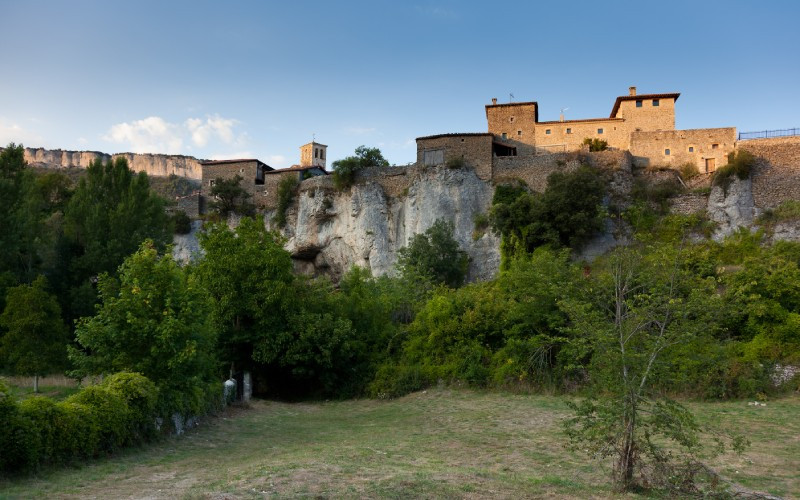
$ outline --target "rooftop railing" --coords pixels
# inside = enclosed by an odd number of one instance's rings
[[[800,128],[793,128],[789,129],[768,130],[753,132],[740,132],[738,135],[738,140],[758,139],[794,136],[800,135]]]

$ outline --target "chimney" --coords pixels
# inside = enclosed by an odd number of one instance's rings
[[[563,122],[564,122],[564,115],[562,112],[560,115],[560,121]]]
[[[492,101],[492,105],[496,105],[497,103],[497,98],[493,98],[491,99]]]
[[[636,88],[635,86],[631,86],[630,88],[629,86],[629,95],[632,96],[636,96]]]

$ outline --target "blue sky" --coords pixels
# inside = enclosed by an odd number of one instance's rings
[[[556,120],[562,107],[568,119],[608,116],[616,96],[626,94],[630,84],[645,92],[682,92],[676,108],[678,128],[735,126],[741,131],[800,127],[800,28],[800,1],[550,2],[387,1],[341,2],[72,1],[0,0],[0,47],[5,59],[0,72],[0,143],[21,142],[30,147],[189,154],[201,158],[257,157],[277,168],[299,162],[298,147],[313,138],[329,145],[328,160],[345,157],[361,144],[379,147],[393,164],[415,161],[415,137],[437,133],[486,131],[484,107],[492,98],[539,101],[541,120]]]

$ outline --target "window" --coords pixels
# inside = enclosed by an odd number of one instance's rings
[[[324,153],[325,155],[325,150],[323,149],[318,150],[320,151],[320,159],[324,159],[323,160],[325,159]]]
[[[654,107],[658,107],[660,104],[660,103],[659,99],[653,99],[652,104]]]
[[[520,130],[518,130],[517,133],[518,136],[521,136],[522,135],[522,131]]]
[[[572,130],[571,128],[567,128],[566,130],[566,134],[572,134]]]
[[[603,128],[598,128],[597,130],[597,134],[603,134]]]
[[[319,149],[315,148],[314,149],[314,158],[317,159],[319,154]]]
[[[209,180],[209,186],[212,186],[212,188],[215,184],[215,180]]]
[[[545,133],[547,134],[545,135],[550,135],[551,133],[551,129],[546,129]]]
[[[636,100],[636,107],[638,108],[643,106],[643,101],[641,100]]]
[[[670,149],[665,149],[664,155],[665,154],[667,156],[671,155],[670,154]]]
[[[244,170],[246,169],[242,168],[240,169],[240,173],[244,173]]]
[[[501,135],[503,139],[507,139],[507,133],[503,132]]]
[[[693,146],[689,146],[688,151],[689,153],[693,153],[694,152],[694,148]]]
[[[433,150],[425,150],[423,153],[423,165],[428,166],[440,165],[444,163],[444,149],[435,149]]]
[[[513,116],[509,118],[511,124],[512,123],[514,122],[514,118]]]
[[[712,145],[712,149],[716,149],[714,150],[718,149],[718,146],[720,146],[716,143],[715,143],[713,144]]]

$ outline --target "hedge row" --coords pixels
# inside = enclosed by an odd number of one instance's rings
[[[206,411],[219,404],[219,391],[209,386],[189,395],[190,402],[178,398],[177,405],[167,405],[155,384],[141,374],[122,372],[108,377],[99,385],[86,387],[76,394],[60,402],[44,397],[33,397],[17,403],[6,384],[0,383],[0,473],[34,469],[43,464],[66,463],[74,460],[100,456],[121,448],[150,441],[171,429],[159,428],[158,422],[171,422],[168,416],[180,407],[200,408],[199,400],[204,400]]]

